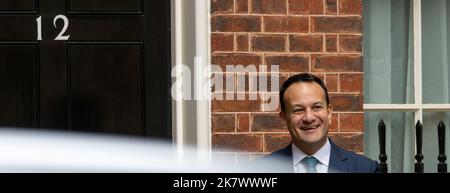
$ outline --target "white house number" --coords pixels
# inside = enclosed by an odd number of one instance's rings
[[[68,40],[70,36],[71,35],[64,35],[68,27],[69,23],[68,18],[64,15],[58,15],[54,17],[53,23],[55,28],[57,28],[56,24],[57,20],[61,19],[64,23],[63,27],[61,31],[57,37],[53,40]],[[42,28],[41,17],[43,16],[39,16],[36,20],[37,26],[37,40],[42,40]]]

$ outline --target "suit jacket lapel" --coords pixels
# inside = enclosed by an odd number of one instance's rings
[[[331,149],[330,150],[330,160],[328,172],[331,173],[337,173],[344,172],[348,172],[349,166],[346,162],[348,158],[343,154],[341,149],[338,147],[330,140]]]
[[[341,148],[340,148],[333,143],[331,139],[329,139],[331,148],[330,149],[330,159],[328,172],[331,173],[342,173],[349,172],[350,167],[347,162],[348,159],[346,155]],[[292,142],[291,144],[284,148],[274,153],[274,157],[278,159],[278,161],[281,161],[282,168],[278,168],[283,172],[294,172],[292,161],[292,146],[291,148]]]
[[[290,173],[294,172],[294,170],[292,162],[292,148],[290,143],[289,145],[282,149],[276,151],[268,155],[261,158],[256,162],[257,166],[261,167],[263,168],[257,168],[263,170],[266,172],[275,172]]]
[[[283,171],[281,172],[293,173],[294,171],[292,160],[292,146],[291,148],[292,142],[291,144],[284,148],[278,152],[279,157],[283,159],[279,160],[284,164],[282,164],[283,168],[281,170]]]

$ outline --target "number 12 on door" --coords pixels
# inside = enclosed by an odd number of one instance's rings
[[[58,15],[54,17],[53,24],[55,28],[57,28],[56,23],[59,19],[63,20],[64,24],[62,29],[58,36],[53,40],[68,40],[70,36],[71,35],[64,35],[69,25],[69,21],[67,17],[64,15]],[[37,29],[37,39],[38,41],[42,40],[42,16],[40,16],[36,19]]]

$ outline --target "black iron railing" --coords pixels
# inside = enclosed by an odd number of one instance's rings
[[[383,120],[380,120],[380,122],[378,126],[379,138],[380,152],[379,156],[380,164],[379,164],[381,172],[383,173],[387,173],[388,171],[387,161],[386,148],[385,149],[386,143],[386,129],[385,124]]]
[[[424,157],[422,152],[423,136],[423,126],[421,122],[417,121],[415,128],[416,134],[416,144],[415,167],[415,173],[424,173],[424,165],[423,161]],[[438,125],[438,140],[439,154],[437,157],[439,161],[437,168],[438,173],[447,173],[447,168],[445,150],[445,126],[443,122],[444,121],[440,121]],[[382,173],[388,173],[388,167],[387,160],[388,158],[386,154],[386,126],[383,120],[380,120],[378,125],[379,139],[379,147],[380,152],[379,157],[380,164],[380,169]]]
[[[438,168],[438,172],[441,173],[447,173],[447,164],[445,163],[446,159],[445,150],[445,126],[443,122],[444,121],[440,121],[438,127],[438,138],[439,150],[438,161],[439,159]]]

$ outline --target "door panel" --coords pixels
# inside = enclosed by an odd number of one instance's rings
[[[69,28],[71,41],[110,41],[112,40],[116,42],[136,41],[140,41],[144,40],[144,26],[142,25],[144,17],[140,16],[128,15],[105,15],[101,16],[97,15],[93,16],[89,15],[70,15],[69,18],[70,23]],[[62,27],[62,23],[58,28],[61,29]]]
[[[69,97],[70,108],[69,127],[77,130],[106,131],[112,131],[116,133],[136,134],[139,135],[144,133],[143,114],[143,82],[142,71],[143,67],[141,50],[142,46],[138,44],[69,44],[69,66],[68,70],[69,78]]]
[[[2,94],[0,98],[0,112],[0,126],[12,126],[49,128],[158,137],[171,138],[170,113],[171,106],[170,89],[170,1],[163,0],[153,1],[129,0],[49,0],[29,1],[3,0],[0,4],[0,27],[5,30],[0,30],[0,62],[1,76],[0,90]],[[62,14],[68,18],[68,30],[62,35],[71,35],[67,41],[58,41],[54,38],[61,32],[64,23],[62,19],[57,20],[54,27],[54,17]],[[37,41],[37,19],[41,15],[42,41]]]
[[[36,59],[37,45],[32,43],[24,44],[4,44],[0,43],[0,88],[2,88],[0,95],[1,106],[0,107],[0,123],[5,126],[32,127],[36,125],[36,116],[37,104],[36,99],[37,93],[37,77],[35,71],[38,65]],[[24,55],[29,57],[21,57]]]
[[[39,48],[40,56],[39,54],[40,65],[39,76],[40,89],[39,122],[39,127],[45,128],[68,129],[68,113],[67,80],[66,51],[66,43],[61,41],[40,41]]]
[[[68,6],[67,11],[72,12],[134,12],[138,13],[142,12],[142,4],[141,0],[68,0]]]
[[[0,35],[0,41],[36,41],[37,36],[35,28],[36,24],[36,17],[33,15],[0,15],[0,26],[1,30]]]
[[[0,3],[0,11],[35,11],[36,9],[36,0],[1,0]]]

